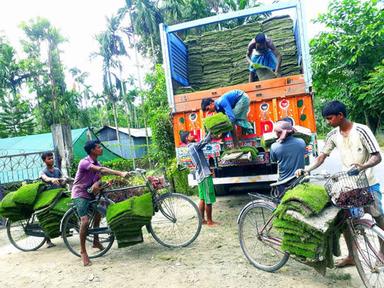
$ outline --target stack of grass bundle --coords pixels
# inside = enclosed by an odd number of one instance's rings
[[[256,159],[258,155],[258,151],[256,147],[250,146],[244,146],[237,149],[233,149],[225,150],[221,156],[222,157],[226,155],[228,155],[236,153],[240,153],[245,154],[250,153],[251,155],[252,160],[254,160]],[[238,156],[241,157],[241,154]]]
[[[220,112],[211,116],[204,118],[203,122],[205,127],[212,135],[217,136],[221,134],[226,133],[232,130],[233,127],[227,115],[224,114]]]
[[[248,63],[245,56],[247,51],[248,43],[254,38],[257,33],[261,32],[261,24],[259,22],[239,26],[231,30],[231,36],[230,43],[232,54],[232,65],[233,67],[231,73],[230,85],[234,85],[248,82],[248,76],[249,72],[248,67]]]
[[[45,233],[48,237],[53,238],[60,236],[60,222],[62,218],[65,213],[69,208],[68,204],[71,202],[71,199],[63,193],[63,189],[61,188],[43,191],[43,192],[39,194],[34,205],[34,209],[38,218],[40,225]]]
[[[247,82],[249,73],[248,67],[249,65],[245,57],[249,43],[258,33],[263,32],[271,39],[281,54],[282,58],[280,73],[283,76],[291,75],[300,73],[300,68],[297,62],[297,49],[293,31],[293,22],[289,16],[281,16],[268,19],[262,22],[256,22],[239,26],[235,28],[221,31],[208,32],[198,36],[188,36],[185,42],[188,48],[188,71],[190,86],[196,91],[239,84]],[[186,92],[191,92],[178,87],[177,86],[175,94],[180,94]]]
[[[43,186],[42,182],[35,182],[37,183],[28,184],[21,186],[17,191],[8,193],[0,203],[0,215],[11,220],[12,221],[16,221],[24,219],[28,219],[31,215],[33,211],[33,205],[38,194],[41,190]]]
[[[274,44],[279,52],[281,53],[282,57],[281,67],[279,72],[283,76],[298,74],[300,73],[300,68],[297,62],[297,48],[293,31],[293,22],[291,18],[287,15],[283,16],[279,16],[268,19],[262,22],[262,30],[268,37],[272,39]]]
[[[201,89],[208,89],[228,85],[230,78],[230,74],[232,67],[232,52],[229,43],[231,35],[230,30],[226,30],[222,31],[216,31],[207,33],[202,37],[200,37],[200,43],[203,67],[202,82]]]
[[[119,249],[139,243],[143,242],[142,231],[142,227],[147,224],[149,224],[153,215],[153,206],[151,193],[147,193],[140,196],[136,196],[118,203],[112,204],[108,206],[106,216],[108,224],[111,228],[117,240]]]
[[[335,208],[326,208],[329,202],[329,196],[322,186],[311,184],[301,184],[286,193],[274,213],[277,217],[273,220],[273,226],[283,234],[282,241],[282,249],[309,263],[319,263],[317,267],[320,271],[324,271],[325,267],[333,267],[333,254],[339,255],[340,251],[337,245],[338,241],[333,236],[335,220],[338,210]],[[317,223],[321,223],[316,225],[310,223]],[[332,210],[330,214],[328,209]],[[331,209],[336,209],[336,212]]]

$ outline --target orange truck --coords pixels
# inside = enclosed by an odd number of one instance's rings
[[[219,160],[224,146],[217,141],[207,145],[204,152],[214,172],[214,182],[217,194],[224,194],[229,187],[240,187],[251,184],[267,184],[277,180],[277,164],[270,161],[268,148],[262,145],[261,140],[266,133],[273,132],[274,123],[283,118],[289,117],[295,125],[307,128],[310,133],[311,140],[307,147],[307,161],[310,154],[316,154],[316,129],[313,105],[313,100],[308,41],[306,39],[305,23],[301,1],[292,1],[292,2],[272,4],[234,12],[192,21],[171,26],[160,24],[160,30],[167,87],[168,100],[173,114],[174,137],[177,157],[180,164],[191,165],[187,148],[180,142],[180,131],[188,131],[196,136],[198,140],[204,137],[203,119],[207,116],[201,109],[201,100],[209,97],[215,99],[227,92],[236,89],[244,91],[249,97],[251,102],[248,119],[254,126],[254,133],[249,135],[241,135],[241,130],[237,131],[242,146],[255,146],[259,152],[256,160],[234,164],[224,164]],[[190,93],[178,93],[176,87],[189,86],[188,71],[188,47],[178,35],[185,30],[230,20],[268,13],[272,14],[287,9],[295,18],[294,33],[300,70],[298,74],[273,79],[214,88]],[[189,178],[190,185],[197,185],[192,173]],[[231,137],[225,139],[227,146],[231,144]],[[246,47],[244,47],[244,60],[245,58]]]

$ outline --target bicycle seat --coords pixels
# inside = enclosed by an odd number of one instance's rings
[[[270,184],[270,187],[275,187],[280,185],[285,184],[296,178],[296,176],[292,176],[290,177],[289,177],[281,181],[280,181]]]

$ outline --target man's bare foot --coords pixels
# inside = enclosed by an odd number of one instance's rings
[[[221,224],[219,222],[211,221],[207,221],[207,225],[210,226],[215,226]]]
[[[104,246],[99,242],[94,242],[92,247],[95,248],[99,249],[100,250],[104,250]]]
[[[207,221],[206,220],[202,220],[202,224],[205,225],[207,224]]]
[[[355,264],[354,259],[351,257],[345,257],[347,258],[343,258],[337,261],[336,260],[335,267],[338,268],[342,268],[352,266],[356,265]]]
[[[80,252],[82,261],[84,266],[91,266],[92,264],[92,263],[89,258],[87,253],[85,252]]]

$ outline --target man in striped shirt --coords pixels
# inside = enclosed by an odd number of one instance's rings
[[[370,186],[370,190],[373,194],[376,202],[365,211],[369,213],[374,217],[378,225],[383,229],[384,227],[384,222],[382,200],[382,195],[379,182],[375,177],[373,167],[380,163],[382,159],[378,142],[370,129],[365,125],[353,122],[347,119],[346,105],[338,101],[332,101],[323,106],[322,115],[330,126],[335,128],[328,133],[323,150],[315,160],[313,164],[304,170],[300,169],[296,171],[296,175],[300,175],[304,172],[309,172],[319,167],[330,154],[335,147],[340,154],[341,159],[344,170],[349,170],[354,167],[361,171],[365,171]],[[352,255],[352,251],[348,239],[350,236],[348,232],[344,232],[344,236],[347,240],[349,255],[345,258],[336,263],[336,267],[342,267],[354,265],[354,261]]]

